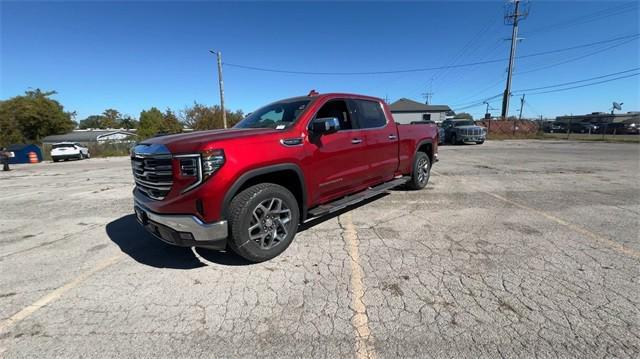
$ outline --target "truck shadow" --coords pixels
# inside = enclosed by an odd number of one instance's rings
[[[134,215],[130,214],[106,224],[106,232],[109,238],[125,253],[139,263],[157,268],[167,268],[188,270],[208,266],[202,260],[220,265],[235,266],[242,266],[255,264],[244,259],[231,251],[220,251],[198,248],[177,247],[167,244],[156,238],[140,226]],[[384,197],[389,193],[382,193],[375,196],[322,217],[306,222],[299,227],[298,232],[302,232],[322,223],[337,217],[342,214],[360,207]]]
[[[196,248],[198,256],[194,252],[191,248],[173,246],[165,243],[151,235],[138,224],[134,214],[122,217],[106,225],[106,232],[109,237],[121,250],[139,263],[158,268],[191,269],[207,266],[197,257],[199,256],[207,261],[218,264],[232,266],[253,264],[232,253]]]

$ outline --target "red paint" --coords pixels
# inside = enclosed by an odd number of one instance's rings
[[[224,196],[239,177],[248,171],[275,164],[289,163],[297,165],[302,171],[306,188],[307,207],[311,208],[343,196],[389,180],[398,174],[411,175],[413,158],[419,144],[429,140],[432,144],[433,154],[437,154],[437,128],[433,125],[396,125],[386,104],[379,98],[358,95],[333,93],[317,95],[296,124],[286,130],[264,129],[236,129],[203,131],[153,138],[144,142],[164,144],[174,154],[187,154],[209,149],[223,149],[226,156],[226,163],[206,181],[198,187],[184,194],[179,192],[189,184],[178,175],[177,160],[174,159],[174,184],[170,192],[164,200],[153,200],[135,191],[135,197],[154,212],[169,214],[197,214],[195,200],[201,198],[204,205],[204,222],[212,222],[222,219]],[[377,129],[347,130],[323,136],[315,143],[310,142],[307,128],[316,111],[326,102],[333,99],[361,99],[377,101],[383,105],[388,121],[386,127]],[[280,139],[304,137],[303,145],[288,147],[280,143]],[[355,145],[351,143],[354,138],[363,139],[362,143]],[[389,139],[390,134],[398,139]]]

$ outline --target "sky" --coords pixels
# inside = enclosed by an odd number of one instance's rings
[[[141,110],[155,107],[180,111],[195,102],[210,105],[219,104],[216,61],[209,49],[222,51],[226,108],[248,112],[278,99],[307,94],[312,88],[320,92],[349,92],[388,98],[391,102],[403,97],[425,102],[424,93],[432,92],[431,104],[440,104],[481,117],[485,111],[484,99],[488,99],[494,115],[499,115],[505,82],[512,26],[504,24],[505,1],[352,2],[71,2],[0,2],[0,7],[0,99],[11,98],[31,88],[58,91],[54,97],[69,111],[77,111],[77,121],[111,107],[137,118]],[[510,115],[518,115],[521,93],[525,94],[524,116],[533,117],[610,111],[612,101],[624,102],[623,111],[640,111],[640,76],[609,80],[638,73],[639,59],[639,11],[637,2],[594,1],[530,1],[528,17],[520,22],[517,51],[514,76]],[[379,72],[463,65],[456,68],[398,73],[325,75],[256,71],[233,65],[299,72]],[[609,82],[562,91],[544,92],[603,81]],[[472,66],[465,64],[490,61]]]

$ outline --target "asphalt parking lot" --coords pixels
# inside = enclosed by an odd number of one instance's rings
[[[139,229],[132,214],[130,165],[126,157],[19,166],[0,176],[0,357],[396,357],[638,357],[640,353],[640,145],[549,141],[490,141],[480,146],[444,146],[427,188],[419,192],[395,191],[302,231],[283,255],[269,262],[251,265],[228,253],[169,247]]]

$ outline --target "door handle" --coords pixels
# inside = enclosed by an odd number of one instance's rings
[[[363,140],[358,138],[355,138],[351,140],[351,143],[354,144],[359,144],[363,142]]]
[[[390,134],[388,137],[388,139],[393,140],[397,139],[397,136],[393,134]]]

